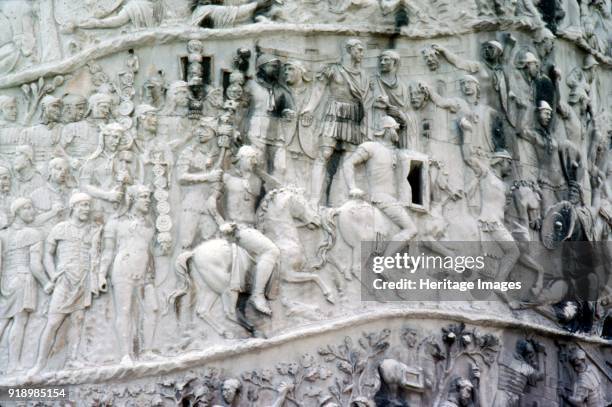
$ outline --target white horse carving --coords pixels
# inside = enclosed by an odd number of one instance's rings
[[[230,295],[230,277],[234,268],[234,273],[238,273],[242,287],[246,287],[244,295],[249,293],[251,278],[250,271],[255,264],[246,251],[236,244],[223,239],[212,239],[202,243],[192,250],[181,253],[176,260],[176,271],[180,286],[168,297],[168,304],[172,305],[195,285],[197,298],[196,314],[204,320],[220,335],[228,335],[224,328],[209,315],[218,298],[221,298],[224,312],[227,319],[238,324],[253,334],[255,328],[248,322],[244,313],[244,304],[238,302],[235,296]],[[280,277],[283,282],[297,283],[312,282],[319,286],[328,301],[333,302],[332,291],[317,274],[303,271],[306,261],[304,250],[299,238],[298,227],[302,225],[314,228],[320,224],[319,215],[310,207],[301,190],[291,187],[287,187],[273,190],[264,197],[257,212],[261,230],[277,245],[281,252]],[[295,220],[302,222],[299,226]]]

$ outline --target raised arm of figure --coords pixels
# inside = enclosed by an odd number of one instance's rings
[[[472,73],[476,73],[480,71],[481,67],[480,62],[468,60],[460,57],[458,55],[444,47],[437,44],[433,44],[432,46],[434,50],[441,54],[448,62],[457,68]]]

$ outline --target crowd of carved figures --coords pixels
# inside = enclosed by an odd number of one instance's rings
[[[344,37],[335,62],[314,65],[275,50],[251,45],[235,50],[232,66],[212,66],[204,40],[185,40],[179,75],[146,71],[137,47],[122,49],[123,63],[111,72],[96,60],[89,60],[77,74],[89,78],[88,91],[66,85],[77,73],[49,74],[0,94],[0,231],[1,248],[0,337],[8,347],[7,374],[32,378],[47,370],[83,367],[82,352],[85,321],[97,302],[109,301],[118,362],[131,367],[135,361],[160,358],[160,319],[175,320],[186,336],[195,315],[221,337],[264,336],[265,324],[282,313],[287,320],[322,319],[308,303],[343,304],[359,276],[361,241],[391,241],[381,252],[391,254],[418,241],[435,255],[453,255],[444,240],[498,241],[496,278],[503,281],[519,266],[535,275],[530,299],[502,298],[507,312],[543,315],[565,329],[612,338],[612,294],[607,287],[612,254],[603,242],[612,240],[612,117],[609,85],[603,83],[612,60],[612,24],[609,0],[467,1],[461,13],[447,1],[313,1],[310,14],[335,16],[329,23],[343,22],[341,16],[366,10],[407,29],[414,26],[426,33],[460,23],[471,29],[488,18],[515,21],[530,31],[531,43],[521,43],[508,30],[483,43],[474,55],[449,49],[433,40],[421,50],[421,64],[433,74],[443,68],[460,72],[457,96],[449,95],[443,83],[409,79],[412,67],[402,66],[402,54],[391,47],[377,53],[375,69],[362,66],[369,44],[363,37]],[[8,75],[65,59],[98,44],[104,30],[121,30],[120,35],[186,23],[206,29],[297,22],[308,14],[299,1],[218,2],[214,1],[134,0],[103,3],[81,15],[82,5],[43,0],[30,4],[8,0],[0,5],[0,73]],[[260,371],[219,382],[216,375],[160,384],[175,402],[209,406],[214,389],[223,389],[218,402],[228,405],[256,401],[261,390],[276,394],[270,405],[302,405],[300,398],[311,397],[322,406],[408,405],[401,394],[428,387],[435,406],[479,406],[480,365],[475,362],[463,377],[445,377],[452,355],[440,354],[455,346],[474,347],[485,365],[499,339],[454,327],[444,333],[442,344],[428,344],[440,374],[427,382],[403,383],[414,369],[395,359],[375,359],[389,347],[384,333],[363,337],[362,349],[378,362],[375,384],[338,382],[330,394],[296,394],[301,381],[325,380],[332,374],[309,358],[277,369],[294,380],[272,385]],[[534,340],[518,340],[514,359],[503,366],[493,406],[517,406],[525,387],[542,379],[540,347]],[[590,242],[588,255],[604,266],[585,270],[575,263],[562,264],[562,278],[550,279],[528,249],[534,240],[553,253],[563,241]],[[604,406],[599,376],[578,347],[566,356],[576,382],[560,396],[571,406]],[[360,365],[347,344],[318,352],[353,380],[372,366]],[[558,37],[578,45],[579,65],[564,73],[555,61]],[[34,341],[25,334],[34,315],[45,320]],[[170,270],[171,290],[158,290],[161,269]],[[49,360],[62,351],[66,359],[49,369]],[[223,81],[210,82],[211,70],[219,71]],[[450,123],[440,122],[434,111],[449,115]],[[294,290],[308,284],[318,291]],[[26,353],[36,355],[31,363],[24,362]],[[333,278],[323,278],[323,270],[332,270]],[[70,321],[67,335],[58,334]],[[589,298],[575,298],[578,289]]]

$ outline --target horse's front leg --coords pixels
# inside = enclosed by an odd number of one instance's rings
[[[353,278],[353,276],[359,277],[359,275],[361,268],[361,259],[360,252],[361,248],[359,246],[351,247],[351,262],[350,267],[344,269],[345,275],[345,279],[350,282]]]
[[[313,273],[296,271],[292,269],[287,271],[283,277],[286,282],[293,283],[299,283],[312,282],[316,284],[321,290],[323,294],[327,301],[333,304],[335,303],[335,299],[332,291],[319,275]]]
[[[238,299],[239,293],[236,291],[228,288],[223,292],[221,296],[223,308],[226,317],[233,322],[239,323],[238,317],[236,312],[238,303]]]
[[[212,308],[216,302],[218,297],[214,295],[206,295],[199,303],[196,309],[196,315],[206,322],[215,332],[221,336],[227,337],[228,334],[224,327],[218,323],[210,316]]]

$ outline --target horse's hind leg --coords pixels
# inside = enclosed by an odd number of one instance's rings
[[[222,336],[227,336],[226,330],[212,318],[210,316],[210,312],[216,301],[218,297],[211,295],[207,295],[209,296],[204,296],[204,298],[198,305],[196,309],[196,314],[210,326],[217,333]]]

